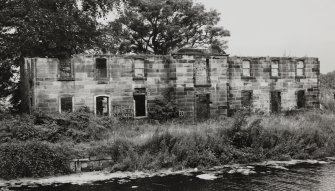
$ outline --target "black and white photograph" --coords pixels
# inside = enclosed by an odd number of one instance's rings
[[[335,0],[0,0],[0,191],[335,191]]]

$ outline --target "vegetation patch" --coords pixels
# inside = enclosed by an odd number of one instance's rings
[[[305,111],[283,115],[264,116],[260,115],[249,115],[243,112],[238,113],[232,118],[226,118],[222,120],[211,120],[193,125],[175,121],[169,121],[158,125],[143,121],[119,121],[113,118],[105,117],[98,117],[85,111],[81,111],[65,115],[57,114],[43,114],[37,113],[33,115],[19,116],[10,116],[1,118],[0,124],[5,127],[11,135],[1,139],[0,148],[0,178],[35,177],[69,173],[68,161],[75,158],[87,158],[91,156],[109,156],[113,159],[109,166],[110,171],[158,170],[164,168],[182,169],[187,168],[205,168],[220,165],[238,163],[245,163],[269,160],[316,159],[335,155],[335,119],[333,112],[316,111]]]

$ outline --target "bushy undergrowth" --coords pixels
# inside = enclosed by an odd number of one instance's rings
[[[67,157],[63,149],[53,145],[46,143],[42,142],[28,141],[30,142],[9,143],[5,143],[0,145],[0,177],[6,178],[29,177],[34,177],[45,176],[68,173],[69,171],[67,161]]]
[[[76,143],[104,139],[108,137],[106,133],[113,129],[117,120],[107,117],[97,117],[92,114],[87,112],[82,112],[80,111],[78,112],[63,114],[52,114],[36,113],[32,115],[27,115],[19,116],[8,118],[3,118],[0,122],[0,126],[1,126],[11,133],[11,140],[23,141],[34,140],[46,141],[50,142],[71,141],[78,142]],[[6,140],[2,140],[3,142]]]
[[[250,116],[243,113],[236,114],[234,118],[221,121],[210,121],[193,125],[173,123],[168,123],[157,126],[140,121],[127,122],[122,124],[111,118],[99,118],[84,112],[75,113],[64,116],[51,117],[46,115],[23,116],[19,118],[13,117],[7,122],[5,118],[0,123],[6,124],[13,134],[11,139],[0,145],[0,168],[5,170],[0,173],[1,177],[9,178],[27,176],[42,176],[67,172],[62,161],[76,157],[83,157],[101,155],[107,155],[112,157],[114,161],[110,167],[113,170],[155,170],[163,168],[173,168],[178,169],[200,167],[207,167],[232,163],[246,163],[267,160],[281,160],[319,158],[335,155],[335,119],[333,112],[306,111],[298,113],[293,113],[288,116],[258,116],[254,115]],[[19,152],[19,161],[14,157]]]
[[[151,103],[150,104],[150,109],[148,113],[150,119],[157,120],[163,122],[179,117],[177,104],[175,98],[175,93],[173,88],[167,88],[163,93],[163,99],[156,99]]]

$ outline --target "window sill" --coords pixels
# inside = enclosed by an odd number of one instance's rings
[[[93,80],[107,81],[109,81],[109,78],[107,77],[97,77]]]
[[[145,77],[133,77],[133,80],[147,80],[147,78]]]
[[[146,119],[148,117],[146,116],[140,116],[136,117],[135,115],[134,119]]]
[[[197,85],[195,83],[194,87],[211,87],[211,84],[207,84]]]
[[[270,79],[280,79],[282,77],[280,76],[271,76]]]
[[[251,76],[241,76],[241,79],[255,79],[255,77]]]
[[[75,81],[75,78],[58,78],[57,81]]]

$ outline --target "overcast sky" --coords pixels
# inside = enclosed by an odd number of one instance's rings
[[[229,47],[226,51],[229,55],[246,56],[290,56],[301,57],[306,56],[319,58],[321,63],[321,72],[326,73],[335,70],[335,0],[194,0],[202,3],[208,8],[212,8],[218,10],[221,14],[221,20],[220,24],[226,29],[230,30],[232,36],[227,38]]]

